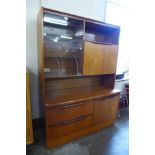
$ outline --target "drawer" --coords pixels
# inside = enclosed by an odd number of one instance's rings
[[[68,121],[61,122],[56,124],[57,125],[49,125],[47,128],[46,132],[46,136],[47,140],[56,139],[61,137],[66,136],[79,131],[86,129],[90,127],[92,127],[93,119],[92,115],[88,115],[90,116],[84,116]]]
[[[47,109],[46,114],[46,125],[50,125],[55,124],[55,123],[64,121],[71,120],[75,118],[77,118],[81,116],[85,116],[93,113],[93,101],[85,101],[76,103],[73,104],[65,105]]]

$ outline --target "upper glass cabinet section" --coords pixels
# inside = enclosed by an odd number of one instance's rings
[[[83,21],[65,16],[51,13],[45,13],[44,11],[44,19],[43,17],[44,23],[44,30],[43,28],[44,34],[44,72],[45,78],[62,77],[74,76],[78,76],[82,75],[82,63],[83,47],[84,23]]]

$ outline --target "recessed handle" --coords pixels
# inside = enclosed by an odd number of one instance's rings
[[[63,109],[72,107],[79,106],[86,103],[86,101],[81,101],[83,102],[78,102],[77,104],[73,104],[62,106],[55,107],[58,109]]]
[[[90,41],[91,43],[103,45],[114,45],[112,43],[104,42],[100,42]]]
[[[55,127],[65,125],[74,123],[82,120],[86,118],[88,116],[82,116],[75,119],[66,121],[59,122],[55,124],[47,126],[50,127]]]
[[[110,95],[112,96],[107,96],[95,99],[96,100],[101,100],[110,99],[114,97],[116,95]]]

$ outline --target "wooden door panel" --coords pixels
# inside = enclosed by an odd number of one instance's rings
[[[84,59],[83,70],[83,74],[86,75],[96,75],[100,73],[100,67],[101,65],[99,63],[100,56],[99,53],[100,55],[100,50],[99,46],[97,46],[94,44],[90,42],[85,42],[84,53]]]
[[[114,119],[116,116],[117,109],[118,107],[119,99],[119,95],[115,95],[117,96],[112,96],[107,98],[99,99],[95,100],[94,103],[94,123],[93,123],[94,125],[98,124],[103,123],[106,121],[111,120],[109,119]]]
[[[116,45],[109,45],[97,44],[89,42],[85,42],[84,51],[84,57],[83,70],[83,74],[86,75],[93,75],[108,74],[112,74],[116,72],[117,58],[118,50],[118,46]]]
[[[116,72],[117,61],[118,47],[117,45],[101,45],[101,51],[102,63],[103,61],[102,66],[102,70],[101,72],[105,74],[112,74]]]

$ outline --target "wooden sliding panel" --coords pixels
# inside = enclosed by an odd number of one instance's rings
[[[93,75],[108,74],[112,74],[116,72],[117,61],[118,47],[117,45],[113,45],[113,44],[108,45],[98,44],[90,42],[85,42],[84,51],[84,57],[83,70],[83,74],[86,75]]]
[[[116,118],[116,114],[119,102],[119,95],[115,95],[117,96],[110,96],[106,98],[104,98],[96,99],[94,102],[94,120],[93,124],[96,125],[103,123],[109,120],[115,119]]]

